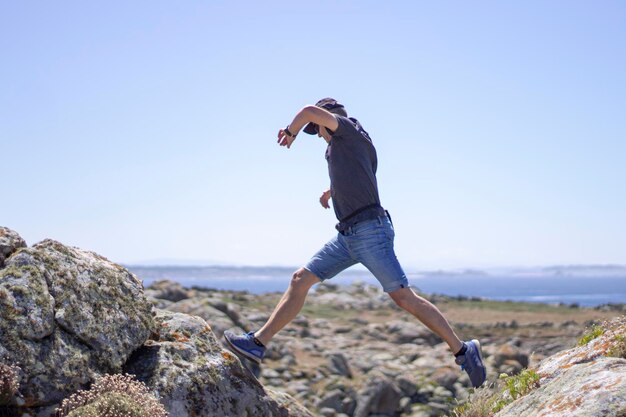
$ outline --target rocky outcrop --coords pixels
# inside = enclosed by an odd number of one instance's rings
[[[109,372],[118,372],[133,351],[144,343],[153,328],[151,306],[142,293],[142,283],[125,269],[94,253],[66,246],[52,240],[46,240],[29,248],[20,248],[6,259],[4,268],[0,269],[0,356],[20,366],[24,373],[20,386],[20,396],[14,400],[17,405],[34,407],[56,403],[74,391],[85,386],[97,375]]]
[[[563,351],[541,362],[535,370],[540,377],[539,386],[536,390],[512,403],[495,416],[498,417],[626,417],[626,359],[607,356],[618,352],[623,356],[626,345],[626,318],[622,317],[606,325],[607,329],[604,334],[582,346]]]
[[[16,232],[0,227],[0,252],[2,256],[0,267],[0,362],[14,368],[20,385],[16,392],[4,389],[11,394],[0,403],[0,415],[50,417],[61,401],[77,391],[86,389],[103,375],[127,372],[140,379],[163,404],[172,417],[229,417],[250,416],[313,417],[310,413],[288,394],[265,389],[234,355],[222,348],[209,324],[200,317],[153,308],[154,298],[151,302],[145,296],[142,282],[126,269],[95,253],[64,245],[52,240],[45,240],[29,248]],[[160,301],[166,304],[185,303],[188,290],[170,284],[152,290],[152,294],[168,298]],[[213,299],[210,304],[212,314],[219,315],[232,328],[233,321],[241,323],[233,305]]]

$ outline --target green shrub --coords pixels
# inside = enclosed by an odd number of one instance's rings
[[[167,417],[167,413],[162,405],[148,390],[146,386],[129,375],[105,375],[98,380],[89,390],[77,392],[63,401],[57,412],[57,417]]]

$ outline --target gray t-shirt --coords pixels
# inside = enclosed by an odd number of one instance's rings
[[[380,205],[376,176],[377,164],[377,154],[371,139],[368,134],[356,119],[335,115],[339,125],[333,134],[326,151],[331,187],[331,193],[334,210],[337,218],[340,222],[340,226],[350,226],[358,222],[384,215],[384,210]],[[352,215],[358,210],[358,214]],[[351,216],[348,220],[344,220],[349,216]]]

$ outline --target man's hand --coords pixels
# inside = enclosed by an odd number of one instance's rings
[[[286,133],[285,129],[280,129],[278,133],[278,142],[280,146],[285,146],[289,149],[291,145],[294,141],[296,137],[297,136],[290,136]]]
[[[319,200],[321,205],[325,208],[328,209],[330,208],[329,201],[331,197],[331,193],[330,189],[325,191],[324,191],[322,195]]]

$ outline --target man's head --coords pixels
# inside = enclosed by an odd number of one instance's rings
[[[341,116],[347,117],[347,113],[343,105],[339,103],[334,99],[328,97],[320,100],[314,105],[317,107],[322,108],[330,112],[330,113],[337,114]],[[303,130],[305,133],[313,135],[318,133],[318,125],[314,123],[310,123],[305,126]]]

